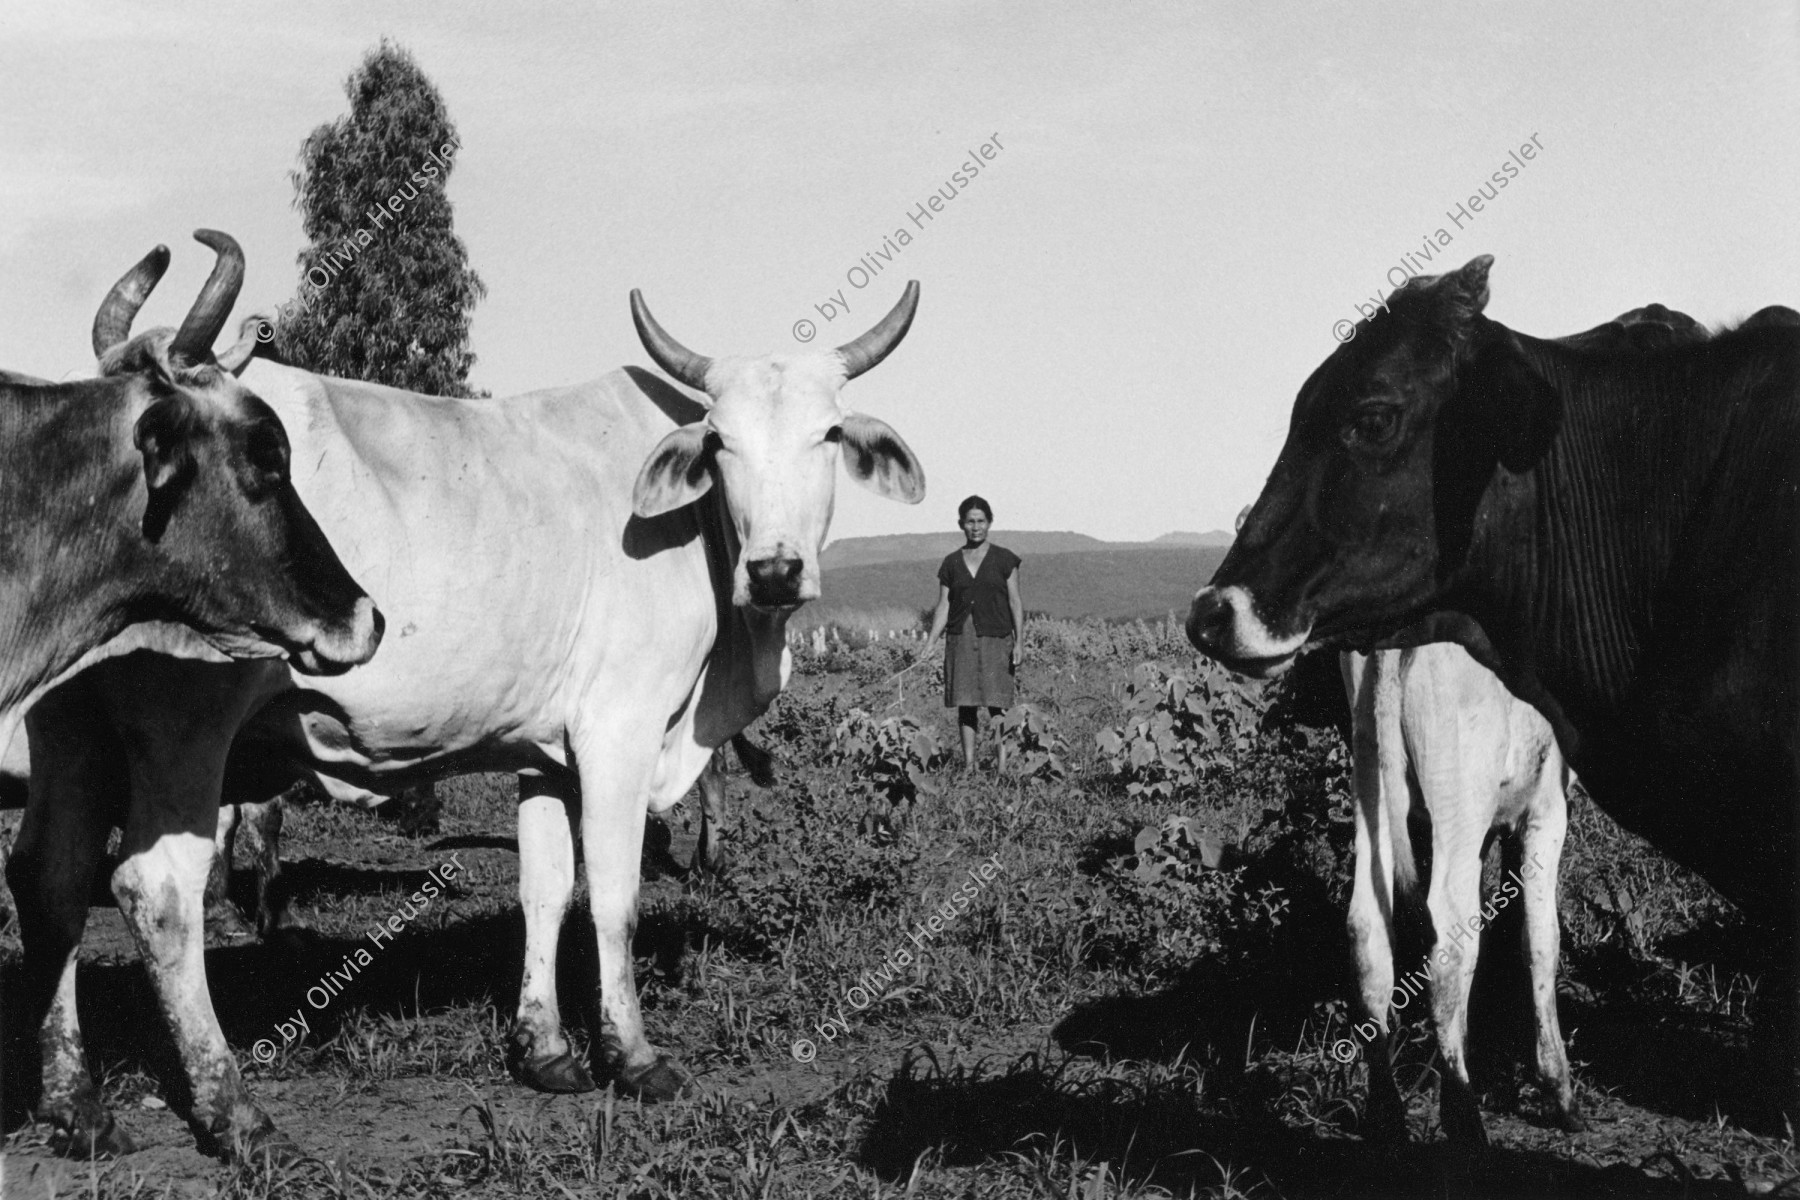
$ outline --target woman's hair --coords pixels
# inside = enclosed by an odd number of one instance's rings
[[[993,518],[992,508],[984,498],[978,495],[971,495],[962,501],[958,508],[958,525],[966,520],[969,512],[974,509],[981,509],[991,525]]]

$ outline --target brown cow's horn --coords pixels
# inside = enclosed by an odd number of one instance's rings
[[[116,282],[97,312],[92,331],[92,345],[97,359],[128,338],[135,316],[165,272],[170,262],[170,252],[167,246],[159,244]]]
[[[668,374],[686,386],[705,392],[706,376],[712,365],[712,360],[689,350],[674,339],[655,321],[643,299],[640,290],[634,288],[630,294],[630,308],[641,342],[654,361]]]
[[[880,323],[851,342],[839,347],[837,351],[845,364],[845,381],[853,379],[880,363],[900,342],[908,330],[916,312],[920,293],[918,280],[910,280],[898,303]]]
[[[214,230],[203,229],[195,231],[195,239],[213,249],[218,256],[212,271],[198,298],[169,346],[169,358],[195,364],[211,357],[213,344],[235,303],[243,281],[244,258],[238,243],[228,235]]]

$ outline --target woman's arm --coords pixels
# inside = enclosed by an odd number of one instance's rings
[[[1022,661],[1024,610],[1019,585],[1020,568],[1016,567],[1007,578],[1008,597],[1013,621],[1015,637],[1012,652],[1012,663],[1016,670]]]
[[[923,648],[919,651],[921,656],[930,653],[947,624],[950,605],[950,588],[946,585],[940,583],[940,594],[933,615],[931,628]]]

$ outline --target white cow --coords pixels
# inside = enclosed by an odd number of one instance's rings
[[[1377,1135],[1405,1136],[1405,1110],[1392,1073],[1388,1008],[1406,1006],[1415,995],[1429,994],[1441,1055],[1440,1120],[1451,1138],[1479,1143],[1486,1140],[1465,1063],[1466,1008],[1476,965],[1480,928],[1523,892],[1525,943],[1536,1021],[1538,1074],[1553,1096],[1563,1129],[1582,1129],[1557,1016],[1555,987],[1559,942],[1555,884],[1567,824],[1566,789],[1571,777],[1547,721],[1458,646],[1439,642],[1410,649],[1340,656],[1353,716],[1355,862],[1348,925],[1356,960],[1370,1068],[1369,1121]],[[1407,824],[1413,805],[1421,804],[1431,823],[1432,865],[1427,901],[1436,940],[1426,959],[1397,981],[1392,941],[1396,889],[1409,890],[1418,882]],[[1481,855],[1490,830],[1506,829],[1520,839],[1522,867],[1508,874],[1494,895],[1481,897]]]
[[[286,1146],[244,1088],[207,996],[201,949],[201,905],[229,751],[231,798],[273,794],[301,768],[379,793],[459,770],[519,772],[520,893],[528,926],[524,979],[508,1057],[517,1076],[544,1090],[583,1090],[594,1085],[560,1028],[554,981],[556,938],[574,885],[574,835],[579,827],[599,956],[602,1057],[621,1087],[653,1099],[677,1094],[688,1077],[645,1037],[630,961],[645,814],[677,802],[716,749],[763,711],[787,679],[786,619],[819,591],[819,555],[832,511],[837,461],[878,494],[914,503],[923,498],[924,476],[903,440],[883,422],[844,409],[839,390],[899,344],[917,308],[918,285],[910,282],[900,303],[874,329],[833,352],[710,360],[690,352],[660,329],[635,291],[631,309],[645,348],[668,374],[706,395],[700,401],[642,370],[627,367],[594,382],[502,400],[438,399],[256,362],[247,377],[292,431],[296,485],[347,563],[383,605],[390,633],[377,667],[328,680],[298,678],[284,668],[208,664],[140,654],[114,659],[78,678],[31,714],[32,808],[70,845],[92,845],[127,777],[132,809],[209,836],[171,838],[162,860],[116,886],[184,1058],[195,1101],[190,1121],[205,1145],[227,1155]],[[61,978],[46,1020],[43,1111],[78,1148],[124,1149],[83,1068],[73,978],[84,905],[55,937],[26,947],[27,968]]]

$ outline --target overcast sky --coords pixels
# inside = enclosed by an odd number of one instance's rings
[[[1004,528],[1072,529],[1115,540],[1227,526],[1273,464],[1296,387],[1334,347],[1331,328],[1428,237],[1439,264],[1494,253],[1490,315],[1527,334],[1562,335],[1655,300],[1715,324],[1800,298],[1800,21],[1793,3],[1704,8],[1539,5],[768,4],[602,6],[522,3],[132,4],[8,0],[0,10],[0,367],[57,377],[91,369],[87,330],[109,283],[158,241],[176,256],[142,323],[177,323],[211,265],[190,230],[213,225],[239,238],[250,262],[240,313],[293,296],[302,237],[288,177],[306,133],[348,111],[342,82],[383,34],[408,47],[443,94],[464,143],[449,186],[457,226],[490,293],[474,317],[475,382],[501,397],[646,362],[627,315],[627,291],[640,286],[663,325],[702,354],[792,352],[802,317],[832,346],[872,324],[916,277],[924,293],[914,329],[893,358],[846,389],[848,403],[891,422],[922,458],[931,492],[916,509],[840,486],[835,536],[952,528],[961,496],[983,492]],[[999,155],[922,229],[906,218],[977,146],[998,137]],[[860,291],[845,274],[900,227],[914,238]],[[1511,160],[1520,172],[1459,226],[1446,215]],[[813,306],[841,289],[853,312],[829,322]],[[1508,159],[1535,137],[1536,158]]]

